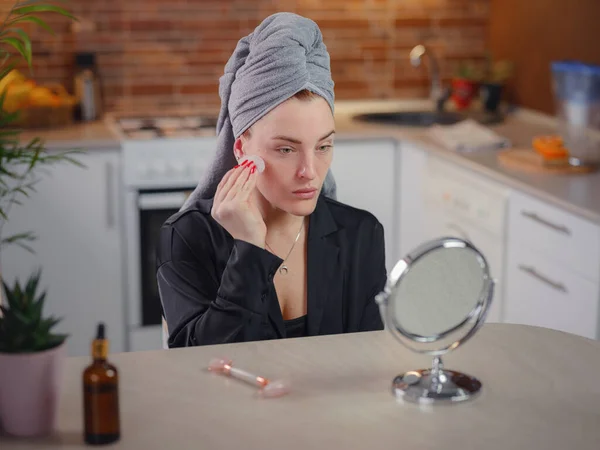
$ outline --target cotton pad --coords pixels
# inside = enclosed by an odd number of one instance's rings
[[[255,155],[248,155],[250,156],[245,156],[243,161],[241,162],[249,161],[255,164],[256,167],[259,173],[263,172],[265,168],[265,163],[263,159],[259,156]]]

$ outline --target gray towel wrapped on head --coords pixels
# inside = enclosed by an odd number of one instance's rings
[[[276,13],[266,18],[253,32],[239,41],[234,52],[225,66],[224,74],[220,79],[219,94],[221,98],[221,108],[217,125],[217,150],[205,175],[182,208],[183,210],[197,199],[213,197],[222,178],[236,163],[233,151],[235,140],[252,125],[274,108],[300,91],[305,89],[321,96],[328,102],[333,114],[334,108],[334,86],[330,70],[330,59],[318,25],[310,19],[291,13]],[[322,190],[323,195],[336,199],[336,183],[329,169]]]

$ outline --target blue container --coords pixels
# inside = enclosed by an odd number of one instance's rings
[[[555,96],[558,101],[563,101],[574,102],[584,104],[600,102],[600,66],[592,65],[574,61],[560,61],[551,63]]]
[[[558,61],[551,63],[553,88],[559,122],[559,132],[569,150],[572,164],[579,165],[600,165],[600,66],[588,64],[576,61]]]

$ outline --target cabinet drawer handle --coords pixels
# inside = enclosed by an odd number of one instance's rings
[[[566,293],[568,292],[566,287],[561,283],[553,281],[536,271],[536,269],[531,266],[527,266],[520,264],[519,269],[528,274],[549,285],[555,289],[560,291]]]
[[[114,171],[113,166],[110,162],[106,162],[106,211],[107,227],[111,228],[115,225],[114,206],[113,190],[114,182]]]
[[[563,225],[558,225],[551,222],[541,217],[534,212],[526,211],[522,211],[521,214],[526,217],[530,219],[546,226],[559,232],[563,233],[567,235],[571,235],[571,232],[569,228]]]

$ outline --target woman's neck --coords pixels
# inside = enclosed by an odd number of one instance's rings
[[[291,234],[296,235],[306,217],[293,215],[271,205],[262,195],[257,194],[259,208],[266,226],[268,235],[272,235],[283,236]]]

